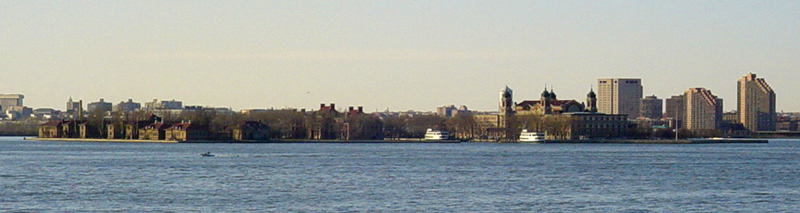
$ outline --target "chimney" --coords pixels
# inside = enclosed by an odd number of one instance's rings
[[[355,110],[354,109],[354,107],[353,106],[349,106],[348,108],[348,112],[351,111]]]
[[[79,119],[83,117],[83,104],[82,100],[79,100],[78,115],[78,117]]]
[[[324,108],[325,106],[325,104],[323,103],[320,104],[320,109]]]
[[[332,110],[333,110],[337,109],[335,107],[335,103],[330,103],[330,106]]]
[[[358,111],[359,113],[363,113],[363,106],[358,106]]]

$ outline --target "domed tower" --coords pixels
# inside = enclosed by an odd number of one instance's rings
[[[558,100],[556,95],[553,91],[553,87],[551,85],[550,95],[550,99],[553,100]]]
[[[500,96],[499,111],[503,114],[511,114],[513,111],[513,92],[507,85],[505,88],[500,91]]]
[[[593,91],[593,89],[590,89],[590,91],[587,95],[586,104],[585,108],[586,107],[585,111],[590,112],[597,112],[598,110],[596,105],[597,101],[597,99],[596,95]]]
[[[540,100],[543,107],[544,114],[550,114],[551,110],[551,99],[552,101],[551,93],[547,91],[546,86],[545,87],[545,88],[541,95],[541,99]]]

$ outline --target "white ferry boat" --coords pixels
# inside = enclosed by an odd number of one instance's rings
[[[426,132],[424,140],[445,140],[449,139],[449,133],[446,131],[436,131],[429,128]]]
[[[521,133],[519,138],[519,142],[544,142],[545,140],[545,134],[540,132],[528,132],[528,130],[527,129],[523,129]]]

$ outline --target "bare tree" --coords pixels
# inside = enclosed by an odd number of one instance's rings
[[[445,128],[445,123],[446,119],[442,117],[433,115],[423,115],[419,116],[410,117],[406,125],[406,130],[409,134],[410,137],[418,138],[422,138],[428,128],[438,129],[440,130]]]
[[[360,114],[358,115],[352,115],[347,118],[348,131],[349,139],[362,140],[372,140],[383,139],[383,134],[382,132],[383,124],[380,119],[376,117],[371,115],[366,115]]]
[[[451,118],[446,121],[446,125],[451,136],[462,139],[470,139],[474,138],[476,133],[477,123],[475,119],[471,113],[458,113],[457,115]]]
[[[406,129],[406,124],[408,117],[402,116],[391,116],[383,119],[383,123],[384,135],[390,138],[397,138],[404,137],[408,136],[408,134],[405,129]]]

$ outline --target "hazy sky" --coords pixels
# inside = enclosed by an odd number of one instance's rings
[[[515,101],[538,98],[545,84],[553,86],[559,99],[582,99],[599,77],[638,77],[643,79],[644,93],[664,98],[692,87],[706,87],[724,100],[726,110],[736,109],[736,80],[750,71],[766,79],[777,93],[779,111],[800,111],[800,9],[800,1],[482,1],[84,1],[25,1],[0,1],[0,93],[20,93],[26,95],[25,104],[33,108],[48,107],[63,109],[69,96],[91,102],[102,98],[115,104],[130,97],[141,103],[154,99],[181,100],[188,105],[222,106],[237,109],[276,107],[317,108],[320,103],[336,102],[337,106],[362,105],[368,110],[431,110],[446,104],[464,105],[477,110],[497,110],[500,89],[507,85],[513,89]]]

